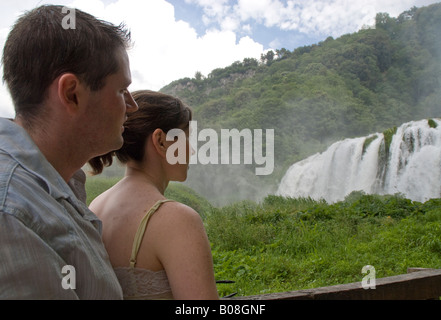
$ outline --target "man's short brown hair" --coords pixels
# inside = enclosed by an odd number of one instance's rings
[[[64,29],[62,23],[66,15],[62,6],[44,5],[29,11],[19,18],[10,32],[4,47],[2,60],[4,73],[3,80],[8,86],[15,108],[16,114],[29,120],[38,115],[41,109],[41,105],[45,98],[46,91],[50,85],[58,76],[68,72],[73,73],[93,91],[99,90],[105,85],[104,81],[107,76],[116,73],[119,67],[116,57],[117,48],[127,49],[130,45],[130,33],[122,24],[118,26],[97,19],[91,15],[77,9],[75,11],[75,29]]]

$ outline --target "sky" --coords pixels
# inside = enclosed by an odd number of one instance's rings
[[[0,5],[0,46],[2,50],[8,34],[16,19],[26,11],[43,4],[53,3],[82,10],[115,24],[125,23],[131,31],[134,45],[129,54],[133,81],[130,90],[148,89],[157,90],[175,80],[187,77],[193,78],[197,71],[206,76],[214,69],[228,66],[245,58],[253,58],[260,59],[261,54],[271,50],[284,48],[293,51],[295,48],[320,42],[330,36],[337,38],[344,34],[356,32],[364,27],[374,25],[376,12],[387,12],[392,18],[415,6],[420,7],[441,1],[439,0],[248,0],[62,0],[58,1],[28,0],[1,0]],[[0,82],[0,117],[14,117],[14,109],[5,85]]]

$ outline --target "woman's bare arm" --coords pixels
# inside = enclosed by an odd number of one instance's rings
[[[166,271],[172,290],[175,299],[187,299],[191,300],[202,299],[219,299],[214,276],[213,262],[210,245],[202,220],[197,212],[189,207],[179,203],[168,203],[162,206],[160,213],[161,217],[155,224],[155,230],[156,238],[155,250],[158,258]]]

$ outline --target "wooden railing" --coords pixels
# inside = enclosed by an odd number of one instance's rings
[[[361,282],[330,286],[311,289],[249,296],[235,297],[232,299],[239,300],[335,300],[421,300],[440,299],[441,295],[441,269],[408,268],[408,274],[381,278],[377,278],[375,282],[375,289],[364,289]]]

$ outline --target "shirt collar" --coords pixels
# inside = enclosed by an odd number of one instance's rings
[[[21,127],[9,119],[0,118],[0,150],[2,150],[14,159],[26,170],[39,177],[46,185],[50,195],[56,199],[63,198],[67,199],[70,198],[76,199],[71,189],[51,164],[47,160],[33,141],[27,132]]]

